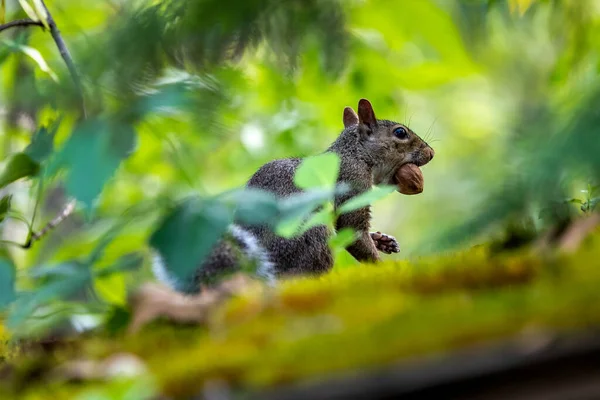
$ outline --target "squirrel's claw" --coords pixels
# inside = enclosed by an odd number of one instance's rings
[[[386,254],[398,253],[400,250],[399,245],[396,239],[392,236],[383,233],[379,232],[371,232],[370,235],[375,244],[376,248],[380,251]]]

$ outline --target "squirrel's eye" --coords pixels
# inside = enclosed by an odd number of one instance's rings
[[[408,134],[407,130],[403,127],[399,127],[393,130],[394,135],[400,139],[406,139],[408,138]]]

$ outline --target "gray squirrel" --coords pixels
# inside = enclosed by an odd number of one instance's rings
[[[191,282],[180,282],[170,275],[160,254],[156,254],[153,263],[153,271],[158,279],[178,291],[186,293],[198,293],[202,286],[215,280],[224,273],[237,271],[243,261],[250,261],[256,266],[256,274],[272,282],[278,277],[302,274],[318,274],[327,272],[332,268],[334,260],[327,241],[331,233],[325,226],[313,227],[298,237],[287,239],[276,235],[269,227],[231,224],[225,237],[217,243],[209,255],[199,267]],[[369,190],[373,185],[388,184],[396,185],[394,175],[403,164],[411,163],[422,167],[434,157],[434,150],[423,140],[405,125],[393,121],[376,119],[371,103],[365,99],[360,99],[358,106],[358,115],[351,107],[345,107],[343,115],[344,130],[326,152],[335,152],[341,159],[338,183],[346,183],[351,189],[344,194],[336,196],[333,207],[337,207],[349,199]],[[346,249],[358,262],[376,262],[380,260],[378,250],[386,253],[399,252],[398,244],[392,236],[370,231],[371,212],[369,206],[339,216],[334,229],[351,228],[357,232],[358,239]],[[286,158],[272,161],[262,166],[247,182],[247,187],[266,190],[282,198],[302,191],[294,185],[294,175],[301,162],[302,158]]]

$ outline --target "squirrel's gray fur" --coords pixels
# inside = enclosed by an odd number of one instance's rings
[[[299,237],[287,239],[278,236],[266,226],[254,226],[232,225],[225,239],[220,241],[200,267],[193,282],[176,282],[168,274],[161,258],[157,254],[153,267],[158,279],[183,292],[197,292],[202,284],[209,282],[223,272],[235,271],[244,260],[254,263],[258,274],[269,280],[285,275],[313,273],[322,273],[330,270],[333,264],[333,257],[328,246],[328,239],[331,233],[324,225],[312,228]],[[399,123],[387,120],[377,120],[369,101],[361,99],[358,106],[358,115],[349,107],[345,107],[343,118],[345,128],[336,140],[326,151],[338,153],[341,160],[338,182],[344,182],[350,186],[351,191],[335,198],[335,207],[355,196],[368,190],[375,184],[396,184],[394,174],[404,163],[413,163],[421,167],[433,158],[434,152],[430,146],[407,127]],[[285,197],[302,191],[294,185],[294,174],[303,159],[289,158],[272,161],[262,166],[248,181],[247,186],[272,192],[279,197]],[[378,250],[370,232],[370,206],[341,215],[336,222],[336,230],[348,227],[358,232],[359,238],[347,249],[354,258],[362,262],[375,262],[379,260]],[[406,130],[406,137],[398,137],[393,132],[400,127]]]

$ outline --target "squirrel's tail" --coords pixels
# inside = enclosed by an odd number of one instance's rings
[[[233,224],[228,227],[228,233],[231,237],[235,245],[239,247],[246,261],[251,263],[256,266],[255,270],[257,275],[272,284],[275,280],[275,265],[271,260],[268,252],[259,242],[258,238],[252,233],[238,225]],[[198,282],[184,282],[177,278],[169,269],[164,259],[157,250],[153,250],[152,269],[157,280],[177,291],[184,292],[197,292],[199,289]],[[228,269],[226,265],[206,265],[200,268],[209,268],[212,270]],[[218,243],[213,252],[218,251],[222,251]]]

